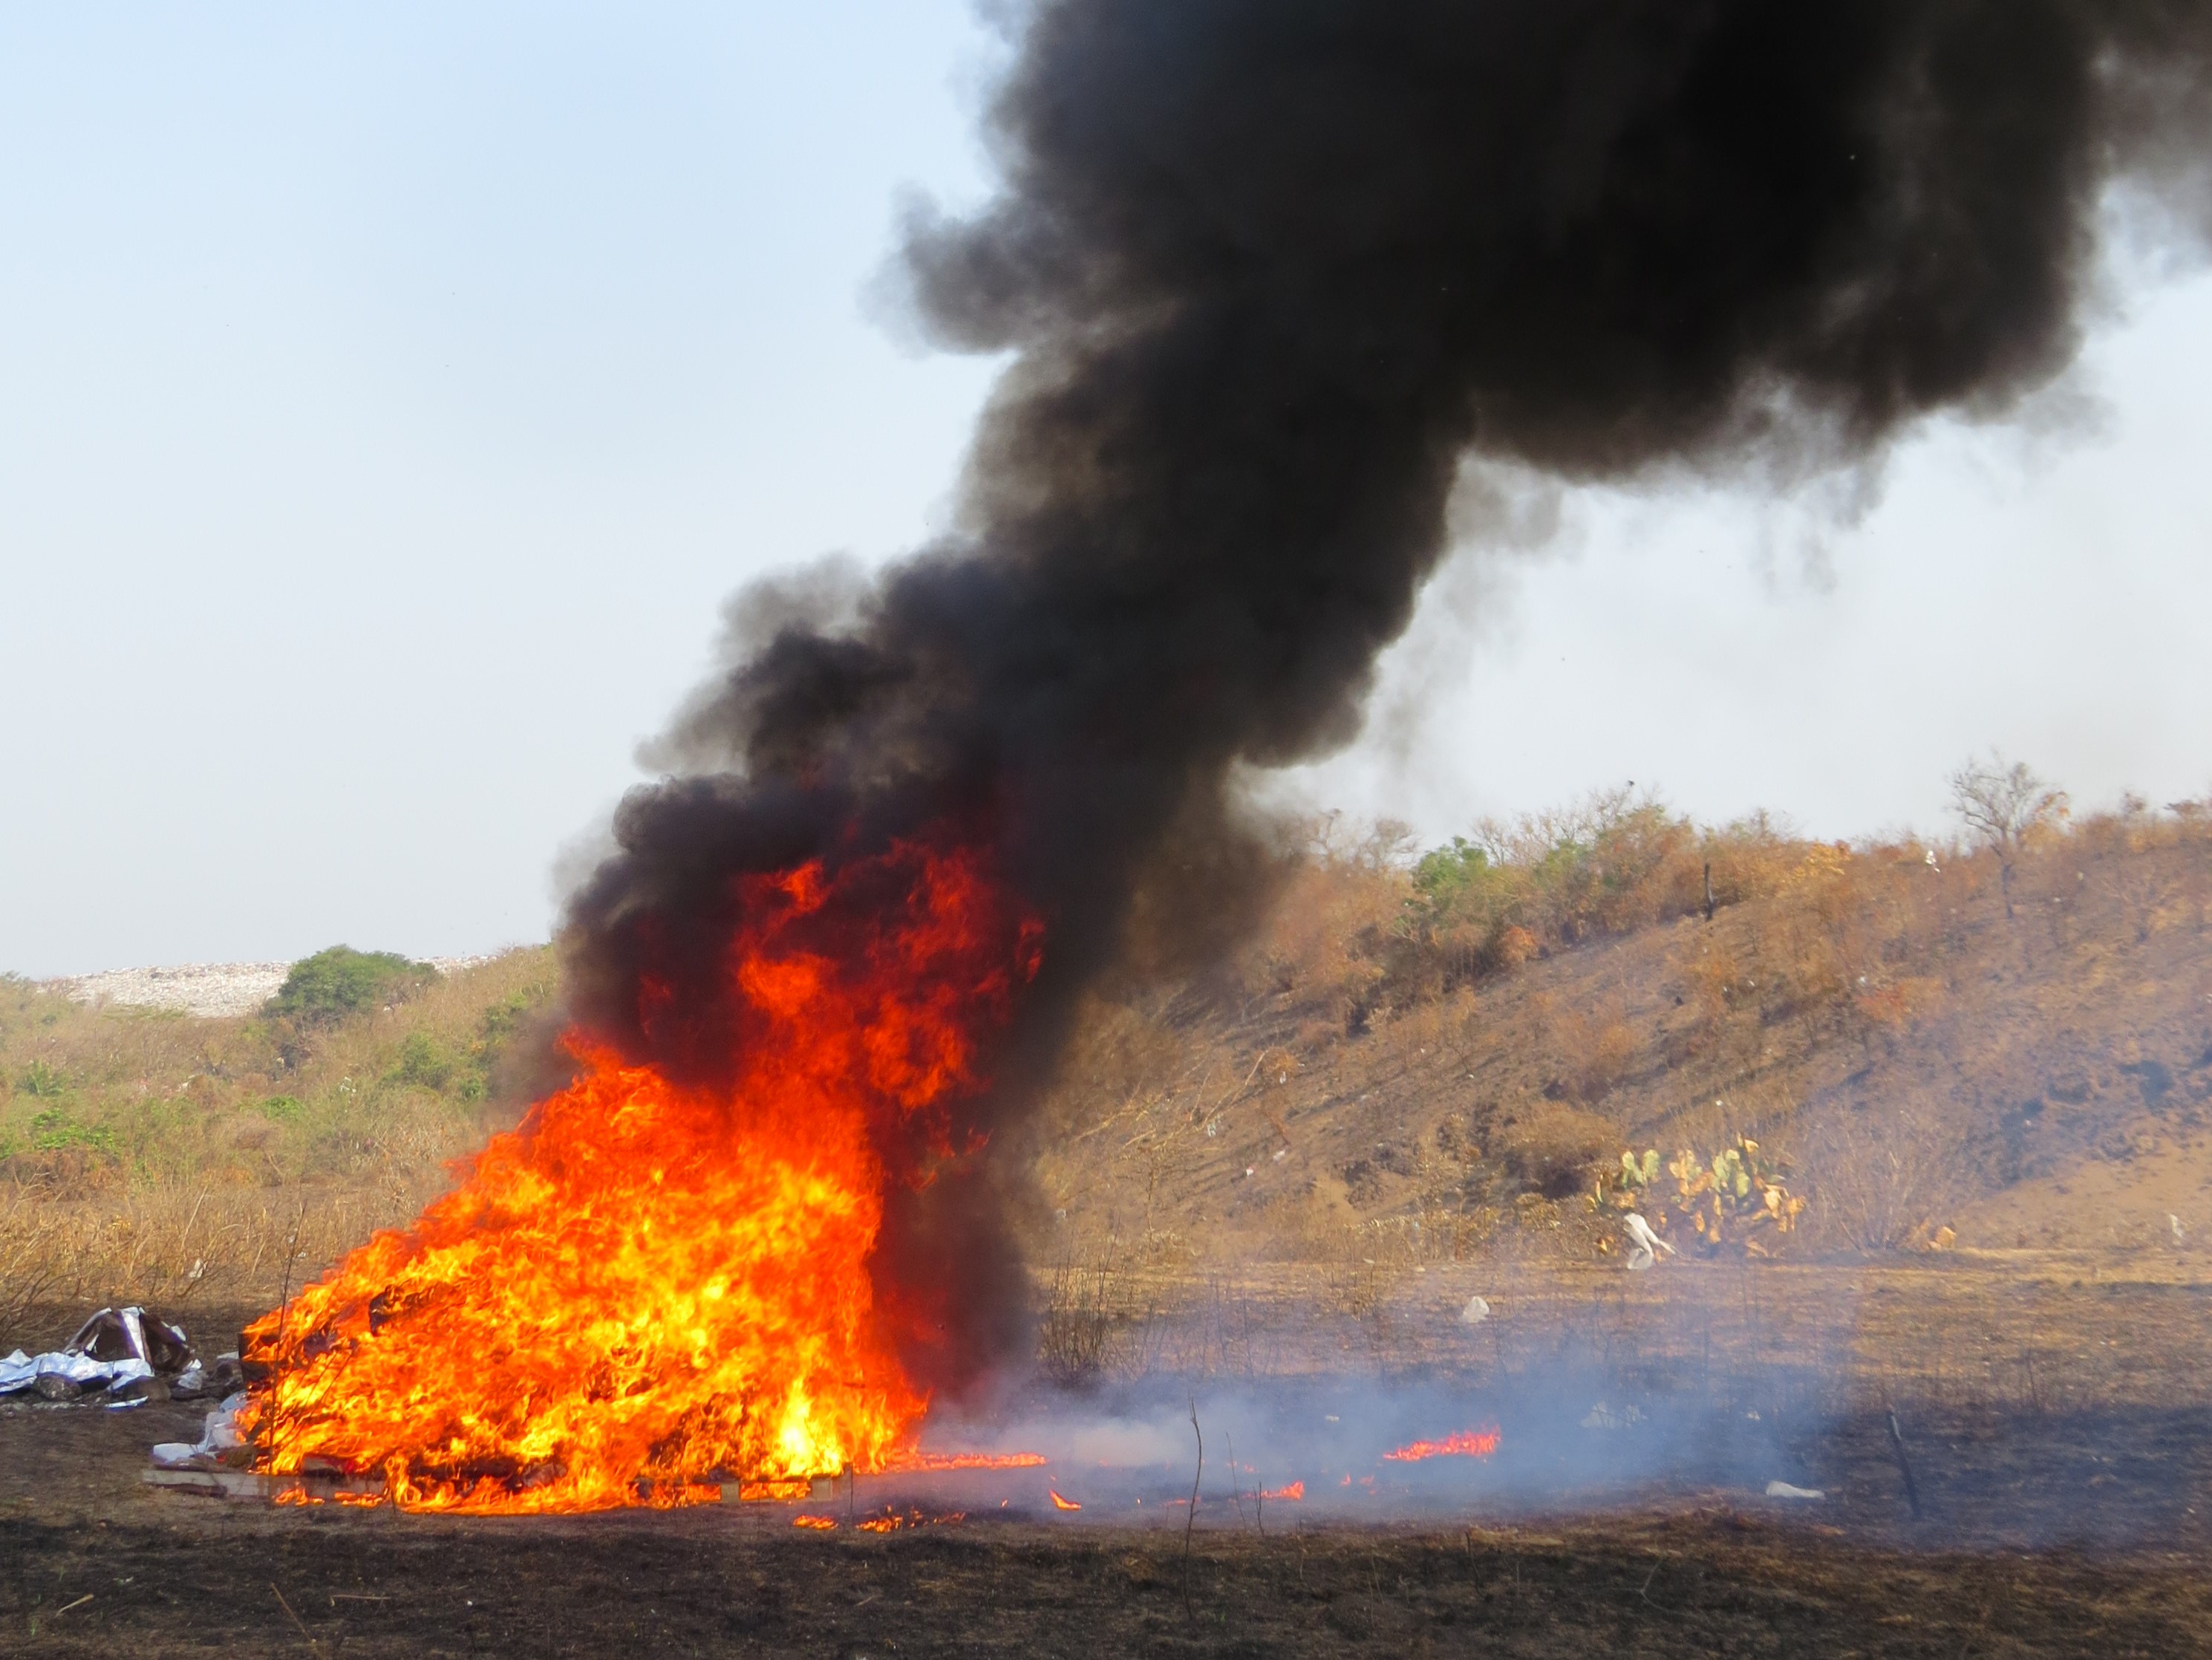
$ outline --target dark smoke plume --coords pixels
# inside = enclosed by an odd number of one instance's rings
[[[2075,356],[2109,186],[2129,180],[2193,228],[2207,138],[2212,0],[1043,0],[1019,14],[1019,53],[990,113],[1005,192],[973,222],[910,225],[906,264],[924,325],[949,346],[1014,352],[974,443],[961,532],[865,585],[827,575],[749,599],[744,654],[666,740],[678,774],[625,800],[614,854],[573,900],[569,939],[579,1018],[679,1076],[711,1077],[727,1063],[719,966],[738,873],[861,853],[923,825],[952,820],[987,839],[1048,929],[1046,962],[974,1123],[1004,1124],[1035,1091],[1075,992],[1115,957],[1138,876],[1169,836],[1234,850],[1226,782],[1235,765],[1308,758],[1353,736],[1377,654],[1402,630],[1444,544],[1446,501],[1468,455],[1515,460],[1573,482],[1692,472],[1786,482],[1869,461],[1923,414],[2002,415]],[[887,1297],[937,1286],[943,1330],[909,1356],[924,1382],[955,1384],[1014,1335],[1022,1304],[988,1167],[896,1197],[878,1274]]]

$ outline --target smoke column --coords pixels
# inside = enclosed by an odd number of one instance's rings
[[[1469,455],[1528,464],[1570,482],[1695,474],[1783,483],[1873,461],[1918,417],[1944,409],[1996,418],[2070,362],[2088,301],[2098,220],[2125,182],[2143,220],[2192,241],[2202,208],[2212,3],[2199,0],[1042,0],[1014,15],[1018,55],[989,112],[1004,193],[971,222],[912,222],[903,263],[924,327],[949,347],[1014,353],[975,438],[959,532],[865,584],[822,572],[740,600],[733,667],[696,696],[663,746],[672,775],[623,803],[613,854],[573,898],[568,932],[575,1015],[596,1035],[679,1079],[731,1070],[720,965],[742,876],[820,856],[836,866],[934,824],[963,826],[1046,925],[1045,962],[963,1131],[1002,1129],[1036,1094],[1077,993],[1122,948],[1133,891],[1166,845],[1236,849],[1231,769],[1306,759],[1353,736],[1377,654],[1401,631],[1442,550],[1454,477]],[[893,1197],[874,1272],[881,1298],[934,1310],[906,1359],[921,1383],[955,1388],[1018,1336],[1023,1303],[1004,1217],[1010,1174],[982,1158]]]

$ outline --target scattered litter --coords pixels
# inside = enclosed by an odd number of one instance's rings
[[[148,1314],[142,1307],[97,1310],[62,1349],[33,1356],[19,1349],[0,1360],[0,1395],[29,1392],[52,1402],[72,1402],[104,1390],[110,1403],[200,1392],[205,1378],[184,1331]]]
[[[156,1444],[151,1450],[151,1460],[157,1468],[211,1469],[242,1461],[225,1455],[245,1451],[235,1428],[235,1413],[246,1403],[246,1396],[242,1391],[224,1401],[219,1408],[206,1414],[202,1438],[198,1444],[172,1443]]]
[[[1815,1501],[1826,1499],[1825,1490],[1800,1487],[1778,1480],[1768,1482],[1765,1491],[1767,1497],[1804,1501]]]
[[[1618,1411],[1610,1408],[1607,1402],[1600,1401],[1581,1421],[1581,1426],[1585,1428],[1613,1431],[1622,1429],[1642,1421],[1644,1415],[1633,1403]]]
[[[1459,1315],[1460,1323],[1471,1326],[1479,1324],[1489,1318],[1492,1312],[1491,1306],[1482,1296],[1475,1295],[1470,1298]]]

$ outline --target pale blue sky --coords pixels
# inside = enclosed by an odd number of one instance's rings
[[[913,354],[869,319],[862,292],[887,252],[902,188],[973,202],[988,185],[973,118],[996,47],[962,0],[841,0],[806,6],[0,7],[0,968],[48,975],[148,963],[291,957],[335,940],[437,954],[544,936],[562,851],[587,839],[636,771],[633,752],[705,666],[721,599],[750,575],[833,550],[884,559],[939,526],[989,364]],[[1901,458],[1881,508],[1826,540],[1829,580],[1803,577],[1802,520],[1712,500],[1570,502],[1565,546],[1483,582],[1455,570],[1389,671],[1376,738],[1291,787],[1309,799],[1410,817],[1431,833],[1629,776],[1716,815],[1765,803],[1831,835],[1938,818],[1942,772],[1970,750],[1999,742],[2094,799],[2133,784],[2161,799],[2212,785],[2212,283],[2130,282],[2130,315],[2101,335],[2083,380],[2108,405],[2101,435],[2026,445],[2002,435],[1939,433]]]

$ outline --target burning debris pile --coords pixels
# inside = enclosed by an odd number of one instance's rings
[[[1021,1353],[1029,1327],[1008,1216],[1023,1185],[998,1152],[1049,1073],[1079,994],[1140,945],[1146,964],[1191,960],[1237,934],[1267,865],[1235,805],[1238,769],[1311,757],[1355,733],[1376,654],[1404,629],[1453,532],[1480,539],[1504,468],[1570,481],[1723,477],[1789,489],[1839,468],[1872,474],[1895,436],[1933,411],[2001,416],[2067,366],[2100,210],[2116,180],[2190,215],[2203,165],[2212,7],[2189,0],[1984,0],[1820,8],[1667,1],[1036,0],[991,120],[1006,192],[972,223],[915,219],[905,262],[921,322],[946,344],[1014,354],[975,440],[960,532],[861,587],[832,572],[761,590],[738,604],[728,674],[698,694],[659,749],[672,775],[623,803],[611,856],[574,897],[565,933],[577,1072],[406,1231],[381,1235],[247,1335],[252,1394],[238,1422],[268,1473],[325,1464],[380,1479],[407,1506],[526,1511],[697,1502],[730,1479],[773,1488],[911,1457],[924,1410]]]
[[[1036,967],[1036,930],[968,849],[915,842],[847,864],[833,879],[817,860],[783,876],[746,878],[725,964],[728,1002],[717,1015],[742,1064],[726,1085],[680,1079],[576,1040],[585,1073],[478,1158],[468,1183],[434,1205],[408,1236],[385,1235],[246,1334],[256,1389],[240,1424],[277,1475],[322,1460],[383,1475],[398,1502],[416,1509],[529,1511],[718,1501],[725,1481],[803,1496],[815,1477],[884,1468],[909,1449],[924,1403],[896,1356],[901,1327],[930,1320],[926,1304],[882,1305],[869,1275],[894,1149],[901,1180],[961,1158],[948,1108],[975,1087],[975,1051]]]

